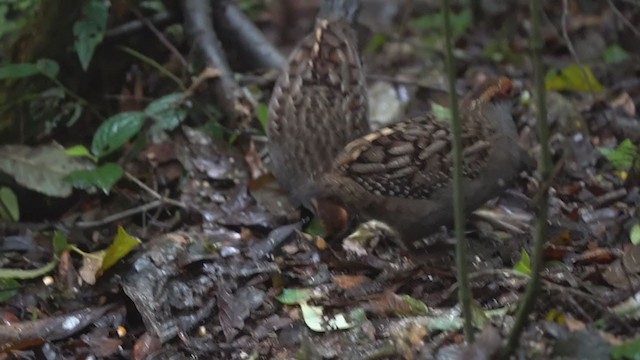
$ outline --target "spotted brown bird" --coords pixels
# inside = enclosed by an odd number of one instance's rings
[[[269,105],[268,143],[267,147],[271,161],[270,170],[285,191],[289,192],[297,205],[307,200],[298,189],[307,187],[330,169],[335,158],[348,142],[369,132],[367,98],[364,73],[356,44],[356,35],[351,26],[359,6],[359,0],[325,0],[320,9],[313,32],[307,36],[295,47],[288,60],[288,68],[277,79]]]
[[[346,209],[351,216],[361,220],[378,220],[390,226],[407,245],[437,231],[443,226],[451,225],[453,221],[452,190],[452,134],[449,120],[438,119],[434,114],[429,112],[417,117],[404,120],[368,134],[349,143],[333,162],[332,168],[311,186],[301,190],[305,193],[305,197],[313,198],[316,209],[326,208],[326,204],[338,205]],[[470,213],[498,194],[517,176],[523,164],[522,151],[517,142],[517,130],[510,111],[510,96],[513,86],[509,79],[502,77],[485,81],[466,95],[459,105],[462,122],[463,166],[463,189],[465,209]]]

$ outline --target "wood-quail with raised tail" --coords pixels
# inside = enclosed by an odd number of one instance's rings
[[[295,205],[306,202],[299,189],[306,188],[330,169],[334,159],[348,142],[369,132],[366,86],[363,70],[356,43],[356,35],[350,24],[356,15],[359,5],[359,0],[325,0],[320,9],[313,33],[309,34],[298,44],[289,57],[288,68],[277,79],[269,105],[268,143],[267,147],[271,161],[270,170],[283,188],[291,194]]]

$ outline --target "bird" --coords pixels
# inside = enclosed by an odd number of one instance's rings
[[[350,218],[360,221],[378,221],[389,226],[405,245],[413,248],[414,242],[437,232],[453,223],[453,181],[452,136],[450,120],[437,118],[431,111],[417,116],[402,120],[353,140],[336,156],[330,169],[311,185],[298,190],[304,194],[299,196],[311,199],[310,206],[323,216],[334,216],[331,212],[338,208],[345,209]],[[510,111],[513,98],[514,84],[508,77],[495,77],[484,81],[467,94],[459,105],[462,124],[463,166],[463,191],[465,210],[468,214],[499,194],[516,178],[525,163],[524,151],[517,142],[518,135],[516,126]]]
[[[370,132],[365,74],[357,45],[357,36],[352,26],[360,5],[358,0],[324,0],[319,11],[313,31],[300,41],[289,56],[287,69],[277,78],[268,107],[267,150],[270,161],[269,169],[282,188],[291,195],[292,204],[297,206],[308,201],[296,189],[307,187],[330,169],[334,159],[347,143]]]

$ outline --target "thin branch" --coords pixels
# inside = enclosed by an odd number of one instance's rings
[[[575,50],[573,43],[570,38],[568,32],[567,28],[568,6],[568,0],[563,0],[563,11],[561,19],[561,29],[563,38],[572,57],[579,67],[581,71],[584,80],[587,84],[589,88],[590,96],[594,95],[595,91],[592,85],[592,82]]]
[[[229,42],[235,46],[244,53],[244,58],[248,59],[254,68],[263,69],[283,69],[286,65],[286,59],[272,45],[255,25],[238,7],[234,2],[227,0],[218,0],[213,2],[213,6],[214,26],[219,34],[228,38]]]
[[[636,37],[640,38],[640,30],[637,29],[622,13],[615,5],[612,0],[607,0],[610,7],[614,14],[619,17],[622,22],[626,26],[633,32]],[[640,2],[634,5],[636,5],[640,6]]]
[[[159,31],[155,25],[137,9],[132,7],[131,10],[138,18],[145,25],[172,54],[179,60],[181,64],[184,68],[188,68],[188,63],[182,55],[169,40],[165,37],[163,33]]]
[[[162,196],[154,190],[149,187],[141,181],[128,172],[125,172],[125,177],[133,182],[152,196],[157,200],[160,200],[162,203],[172,205],[185,209],[188,207],[183,203],[173,199],[164,197]]]
[[[503,350],[503,357],[506,358],[515,351],[521,334],[528,320],[528,316],[535,302],[540,280],[540,274],[543,264],[543,246],[548,234],[548,192],[546,188],[541,188],[543,194],[537,198],[536,211],[536,220],[533,256],[531,270],[531,280],[528,284],[523,298],[519,307],[514,325],[509,335],[506,346]],[[541,160],[538,165],[542,183],[548,183],[552,170],[552,164],[548,145],[549,133],[546,108],[543,68],[541,57],[542,43],[540,20],[542,10],[540,0],[530,0],[532,31],[531,37],[532,61],[534,70],[535,90],[534,96],[537,109],[536,115],[538,135],[541,148]]]
[[[194,42],[193,46],[199,53],[208,67],[215,68],[221,70],[221,75],[213,81],[213,90],[219,106],[230,121],[232,125],[249,121],[252,115],[254,101],[236,82],[214,29],[211,17],[211,6],[208,1],[198,0],[184,0],[183,5],[185,22]]]
[[[145,212],[163,205],[163,201],[157,200],[152,202],[133,208],[111,215],[105,218],[100,220],[90,221],[82,221],[74,224],[79,228],[90,228],[99,227],[125,218],[131,216],[141,213]]]
[[[452,37],[450,7],[449,0],[442,0],[446,41],[446,65],[449,84],[452,119],[453,165],[454,163],[453,184],[453,188],[454,226],[456,238],[456,262],[458,282],[460,283],[459,296],[459,301],[461,305],[464,322],[464,332],[466,340],[470,345],[474,340],[471,306],[471,294],[467,266],[467,243],[464,234],[464,223],[465,221],[464,214],[462,178],[462,150],[461,131],[462,125],[458,109],[458,99],[455,87],[455,62],[452,49]]]

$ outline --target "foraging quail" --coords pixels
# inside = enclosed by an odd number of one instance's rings
[[[398,233],[403,241],[409,245],[453,222],[452,193],[452,140],[449,122],[435,117],[431,112],[421,116],[401,121],[368,134],[349,143],[335,159],[332,169],[312,186],[302,190],[314,198],[317,210],[318,202],[337,204],[347,209],[350,215],[355,214],[359,220],[379,220],[388,225]],[[462,120],[463,164],[463,192],[466,211],[471,212],[499,194],[508,182],[516,177],[522,162],[521,149],[517,142],[517,131],[511,115],[508,96],[512,89],[512,84],[509,79],[502,77],[485,81],[469,93],[460,103],[460,113]]]
[[[369,132],[367,99],[364,75],[356,44],[356,35],[349,23],[353,21],[359,6],[359,0],[324,0],[317,19],[313,33],[305,37],[293,51],[288,60],[288,68],[277,80],[269,103],[268,150],[271,161],[270,170],[285,191],[291,195],[296,206],[306,201],[296,189],[307,187],[321,175],[329,170],[335,157],[348,142]]]

